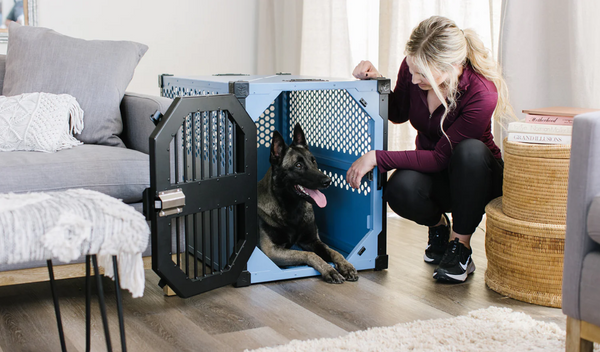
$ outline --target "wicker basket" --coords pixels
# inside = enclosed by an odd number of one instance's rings
[[[504,140],[505,151],[504,155],[503,208],[506,215],[515,219],[540,223],[556,224],[565,225],[566,219],[567,184],[568,180],[570,149],[570,145],[546,145],[511,142]]]
[[[546,224],[523,221],[507,216],[503,211],[503,197],[499,197],[490,202],[486,208],[487,217],[485,246],[488,265],[485,275],[485,282],[492,290],[512,298],[530,303],[553,307],[561,307],[562,290],[562,277],[564,250],[565,225]]]

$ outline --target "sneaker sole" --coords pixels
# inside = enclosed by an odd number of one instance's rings
[[[435,257],[430,257],[425,253],[423,257],[424,261],[429,264],[439,264],[443,255],[442,255]]]
[[[433,274],[433,278],[439,281],[454,283],[460,283],[465,282],[469,274],[473,273],[475,270],[475,266],[472,260],[467,267],[467,270],[462,274],[457,275],[455,274],[450,274],[444,269],[437,268]]]

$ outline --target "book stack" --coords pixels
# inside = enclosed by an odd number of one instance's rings
[[[538,109],[522,110],[525,115],[525,120],[523,121],[509,123],[507,140],[513,142],[517,142],[543,144],[571,144],[571,137],[573,120],[576,115],[599,110],[568,107],[551,107]]]

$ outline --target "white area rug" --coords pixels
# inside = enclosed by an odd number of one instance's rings
[[[251,352],[335,352],[339,351],[350,352],[429,351],[458,351],[462,352],[475,351],[508,351],[512,352],[527,351],[561,352],[565,350],[565,332],[557,324],[534,320],[525,313],[515,312],[508,308],[490,307],[470,312],[468,315],[445,319],[426,320],[400,324],[390,327],[373,328],[365,331],[359,331],[337,338],[326,338],[304,341],[294,340],[285,345],[258,349]]]

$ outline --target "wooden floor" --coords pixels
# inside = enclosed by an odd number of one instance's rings
[[[491,306],[509,307],[526,313],[539,320],[555,322],[565,329],[566,320],[561,310],[528,304],[501,296],[486,287],[484,277],[486,266],[483,229],[479,227],[473,239],[474,259],[477,269],[463,285],[437,284],[431,277],[434,267],[423,262],[422,255],[427,240],[426,229],[397,217],[388,219],[388,241],[389,269],[382,271],[361,271],[358,282],[335,285],[325,283],[318,277],[254,285],[244,288],[224,287],[191,298],[165,297],[157,285],[158,277],[150,270],[146,270],[146,290],[143,298],[132,299],[129,292],[123,291],[128,351],[238,351],[286,343],[293,339],[309,339],[340,336],[353,331],[423,319],[444,318],[465,314],[470,311]],[[33,351],[61,351],[48,282],[0,287],[0,352]],[[85,312],[84,279],[69,279],[58,282],[63,322],[69,351],[85,351]],[[106,351],[98,306],[92,306],[92,351]],[[110,285],[106,293],[114,350],[119,352],[118,329],[114,291]]]

